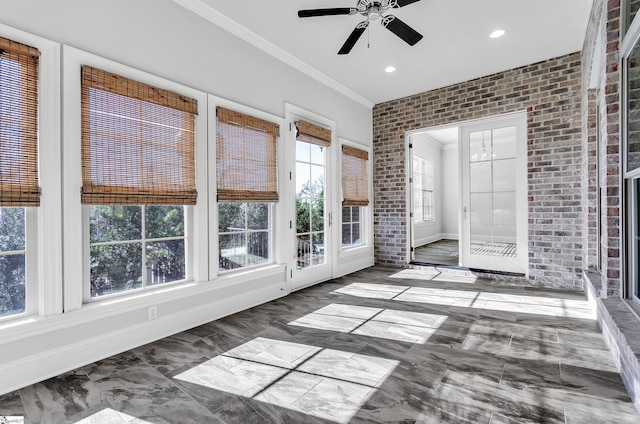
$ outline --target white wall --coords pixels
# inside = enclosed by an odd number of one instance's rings
[[[457,144],[451,144],[442,149],[441,153],[442,173],[442,189],[444,194],[442,202],[442,213],[443,217],[442,228],[442,232],[445,238],[452,239],[458,239],[459,229],[459,223],[458,219],[459,213],[459,167],[458,148]]]
[[[436,207],[434,212],[435,216],[435,220],[430,222],[418,222],[413,224],[413,247],[418,247],[422,245],[436,241],[441,238],[443,218],[442,203],[443,192],[442,183],[441,147],[440,143],[434,140],[425,134],[414,134],[411,139],[413,147],[413,155],[417,156],[432,163],[434,168],[434,200]]]
[[[372,143],[371,109],[349,99],[225,31],[170,0],[119,0],[97,1],[73,0],[22,0],[18,1],[3,1],[0,22],[37,35],[93,53],[224,98],[280,116],[284,115],[284,100],[337,122],[339,136],[362,143]]]
[[[372,138],[371,110],[293,69],[169,0],[120,0],[98,1],[76,0],[22,0],[2,2],[0,23],[87,51],[161,77],[279,116],[284,116],[284,103],[288,102],[335,122],[338,136],[370,147]],[[122,351],[287,294],[284,264],[277,264],[260,272],[247,272],[209,282],[142,296],[132,305],[132,301],[86,306],[74,312],[0,323],[0,394],[4,393]],[[373,264],[373,249],[362,249],[360,254],[344,257],[362,267]],[[158,305],[158,320],[148,322],[146,307]],[[81,227],[65,228],[63,238]]]

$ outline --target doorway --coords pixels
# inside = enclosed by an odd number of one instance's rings
[[[408,134],[409,183],[410,259],[411,263],[459,267],[477,270],[523,274],[528,274],[526,152],[526,112],[513,114],[417,131]]]
[[[290,157],[291,170],[288,178],[292,189],[292,196],[288,201],[292,216],[289,226],[292,231],[289,242],[293,252],[288,263],[289,269],[288,281],[290,290],[297,290],[332,277],[334,260],[332,217],[333,182],[332,176],[332,145],[334,129],[320,118],[307,113],[299,114],[296,108],[290,105],[287,114],[290,130],[289,144],[295,146]]]

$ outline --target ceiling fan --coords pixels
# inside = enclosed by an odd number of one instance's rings
[[[393,15],[385,15],[390,9],[403,7],[421,0],[358,0],[356,7],[352,7],[298,10],[298,17],[303,18],[323,16],[342,15],[351,15],[360,14],[367,18],[358,24],[349,36],[344,44],[338,52],[339,55],[348,54],[368,27],[370,22],[380,19],[382,25],[407,43],[412,46],[421,40],[423,36],[405,23]]]

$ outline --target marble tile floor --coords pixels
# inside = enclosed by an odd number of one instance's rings
[[[640,416],[631,402],[582,293],[513,285],[465,276],[446,276],[434,271],[401,270],[373,267],[317,286],[106,359],[0,397],[0,415],[25,416],[27,423],[141,424],[240,423],[640,423]]]

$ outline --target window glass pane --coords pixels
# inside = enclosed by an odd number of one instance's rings
[[[223,233],[237,231],[243,231],[245,227],[245,204],[241,203],[218,203],[218,218],[219,232]]]
[[[359,223],[360,219],[360,212],[361,208],[359,207],[353,207],[352,210],[352,219],[354,222],[358,221]]]
[[[133,240],[138,240],[142,238],[142,208],[139,206],[95,205],[90,207],[90,242],[94,243]]]
[[[248,228],[252,230],[269,229],[269,205],[266,203],[248,203],[247,206],[247,214]]]
[[[352,220],[351,214],[352,208],[350,207],[343,207],[342,210],[342,222],[345,223],[350,223]]]
[[[633,292],[637,302],[640,302],[640,212],[636,206],[634,213],[632,213],[631,219],[635,225],[635,231],[632,235],[629,263],[629,266],[631,270],[630,275],[636,280],[631,282]],[[637,205],[640,204],[640,179],[635,179],[631,181],[632,184],[631,197],[636,197],[628,200]]]
[[[271,231],[270,226],[270,212],[271,208],[269,203],[220,203],[219,207],[220,215],[219,256],[219,268],[221,272],[240,268],[271,263],[270,246]],[[222,221],[234,225],[223,227]]]
[[[0,252],[4,252],[24,250],[25,248],[25,208],[14,208],[8,207],[6,208],[0,208]]]
[[[358,245],[362,243],[360,233],[361,227],[361,223],[354,223],[352,226],[352,244],[354,245]]]
[[[20,254],[4,255],[0,254],[0,317],[21,313],[25,312],[25,306],[26,294],[25,285],[26,279],[25,254]]]
[[[129,290],[142,288],[142,243],[122,243],[120,244],[95,246],[90,248],[91,261],[90,270],[91,296],[93,297],[116,293]]]
[[[145,226],[147,238],[184,237],[184,206],[147,206],[145,209],[146,216],[145,217],[146,221]]]
[[[26,290],[25,286],[26,282],[25,221],[25,208],[4,207],[0,209],[0,317],[22,313],[26,311]]]
[[[172,240],[148,243],[146,246],[146,277],[147,285],[154,285],[176,281],[184,280],[186,278],[185,269],[185,250],[184,239]]]
[[[247,251],[248,249],[248,264],[249,266],[265,264],[270,262],[269,241],[269,232],[255,232],[253,233],[249,233]]]
[[[628,10],[627,17],[627,28],[630,26],[637,13],[640,8],[640,0],[626,0],[627,2],[627,12]]]
[[[343,207],[342,244],[343,247],[347,247],[361,244],[360,236],[361,228],[360,216],[361,214],[360,207]]]
[[[627,172],[631,171],[640,167],[640,44],[636,44],[625,62],[627,69],[626,75],[627,93],[627,141],[626,145],[627,153]]]
[[[236,234],[225,234],[219,236],[219,267],[221,271],[234,269],[244,267],[246,266],[246,258],[245,233],[238,233]]]
[[[342,225],[342,245],[344,246],[353,244],[352,243],[351,239],[352,237],[352,230],[351,232],[352,225],[348,223]]]

